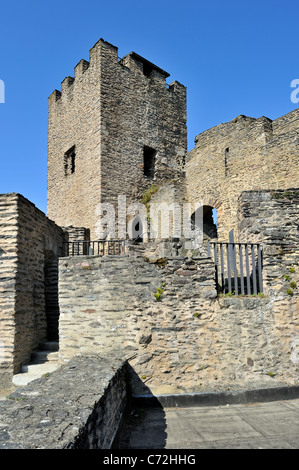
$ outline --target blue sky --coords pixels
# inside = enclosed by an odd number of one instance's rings
[[[83,58],[89,60],[89,50],[101,37],[119,48],[119,57],[133,50],[170,73],[167,83],[177,80],[187,87],[187,107],[188,149],[193,148],[195,136],[209,128],[232,119],[240,114],[256,117],[265,116],[274,119],[295,109],[299,105],[291,101],[291,81],[299,78],[298,53],[298,30],[299,0],[205,1],[201,0],[169,1],[140,1],[53,0],[48,2],[33,0],[18,1],[2,2],[0,8],[1,25],[0,30],[0,79],[5,83],[5,103],[0,103],[0,193],[15,192],[21,193],[46,213],[47,173],[47,141],[48,97],[67,75],[73,76],[74,66]]]

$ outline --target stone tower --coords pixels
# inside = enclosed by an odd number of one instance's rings
[[[55,90],[49,98],[48,144],[48,217],[61,226],[73,225],[90,229],[91,239],[97,239],[95,227],[97,221],[96,208],[99,202],[108,202],[116,205],[118,196],[125,195],[128,203],[140,201],[143,192],[153,183],[159,184],[176,175],[179,169],[178,161],[185,154],[187,146],[186,111],[186,88],[176,81],[167,86],[166,79],[170,74],[133,52],[120,59],[118,55],[118,48],[101,39],[90,50],[89,62],[81,60],[75,68],[74,77],[66,77],[61,84],[61,91]]]

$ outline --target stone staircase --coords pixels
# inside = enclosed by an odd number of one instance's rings
[[[58,341],[47,341],[40,344],[38,350],[33,351],[30,363],[22,366],[20,373],[14,375],[12,381],[14,385],[18,386],[22,386],[26,385],[30,382],[41,377],[45,374],[51,373],[55,370],[60,366],[58,358],[58,353],[59,345]]]

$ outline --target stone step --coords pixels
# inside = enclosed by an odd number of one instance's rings
[[[23,365],[20,373],[14,375],[12,380],[13,384],[18,386],[22,386],[26,385],[32,381],[42,377],[44,375],[52,372],[58,368],[59,366],[58,362],[47,362],[43,364],[33,364]]]
[[[43,371],[49,372],[54,370],[58,367],[57,366],[56,362],[50,362],[52,363],[36,364],[31,364],[23,365],[21,369],[21,373],[28,373],[36,375],[46,373]]]
[[[32,352],[31,357],[31,363],[22,365],[20,373],[14,375],[12,381],[14,385],[21,386],[27,385],[30,382],[41,377],[45,374],[50,373],[57,369],[60,366],[59,361],[59,356],[58,354],[59,346],[57,341],[48,341],[40,344],[40,349]]]

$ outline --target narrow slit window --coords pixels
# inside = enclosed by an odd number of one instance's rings
[[[229,174],[229,148],[226,148],[225,151],[224,160],[225,172],[225,176],[228,176]]]
[[[74,145],[72,148],[71,148],[65,153],[64,158],[64,164],[65,176],[75,173],[76,156],[75,147]]]
[[[155,165],[156,154],[156,150],[153,149],[145,146],[144,149],[143,155],[144,159],[144,176],[149,177],[147,178],[152,178],[154,177]]]

